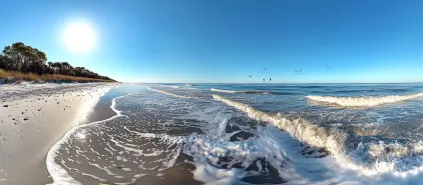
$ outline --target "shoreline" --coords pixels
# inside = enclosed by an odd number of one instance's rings
[[[97,110],[106,110],[100,102],[101,98],[117,85],[104,84],[64,85],[54,85],[50,89],[46,83],[37,89],[37,85],[14,85],[8,92],[7,90],[0,93],[0,97],[9,97],[0,101],[0,184],[46,184],[54,182],[47,171],[46,160],[47,154],[51,147],[63,137],[68,131],[77,126],[98,119],[102,119],[110,114],[96,115]],[[3,91],[4,87],[0,86]]]
[[[81,124],[68,130],[63,136],[63,137],[54,143],[54,144],[47,153],[46,164],[47,169],[50,174],[51,178],[54,181],[50,184],[82,184],[69,175],[67,171],[63,169],[63,167],[55,162],[56,158],[56,152],[60,149],[60,145],[64,144],[66,142],[65,138],[69,138],[77,129],[91,125],[114,119],[123,116],[120,111],[119,111],[115,109],[116,103],[116,99],[122,98],[129,95],[124,95],[113,98],[110,106],[109,106],[116,114],[106,119],[92,122],[88,122],[84,124]]]

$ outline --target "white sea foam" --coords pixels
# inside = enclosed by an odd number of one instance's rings
[[[225,90],[213,88],[212,88],[209,90],[215,92],[230,93],[242,93],[245,91],[241,91],[229,90]]]
[[[261,94],[265,95],[274,94],[279,94],[276,92],[260,91],[252,91],[236,90],[225,90],[221,89],[211,88],[210,91],[215,92],[226,93],[230,93],[232,94],[237,93],[254,94]]]
[[[396,175],[405,176],[416,174],[423,172],[422,159],[421,154],[423,148],[421,142],[404,144],[396,143],[361,143],[355,148],[350,143],[355,139],[344,131],[334,127],[321,127],[313,124],[301,118],[291,120],[277,115],[273,115],[254,109],[252,106],[231,100],[218,95],[213,95],[214,99],[225,103],[247,113],[249,117],[272,124],[277,127],[286,131],[292,136],[303,142],[307,143],[314,146],[326,148],[335,159],[346,168],[355,170],[367,175],[384,174],[388,173]]]
[[[193,172],[194,176],[193,177],[194,179],[205,183],[205,185],[222,185],[235,184],[236,181],[239,181],[240,178],[244,176],[245,172],[243,170],[234,168],[230,169],[221,169],[213,166],[209,164],[207,160],[203,158],[199,158],[195,157],[194,159],[196,168]]]
[[[170,85],[171,88],[175,88],[176,89],[181,88],[178,86]]]
[[[71,136],[77,132],[79,128],[87,127],[88,126],[106,121],[107,121],[123,116],[120,111],[119,111],[115,108],[116,104],[116,100],[130,95],[125,95],[113,99],[112,101],[112,105],[110,106],[113,111],[116,112],[116,115],[105,120],[94,122],[89,124],[81,125],[77,127],[75,127],[70,130],[58,141],[52,146],[48,152],[46,160],[46,163],[47,169],[49,173],[53,180],[53,185],[74,184],[81,184],[81,183],[72,178],[63,167],[56,163],[55,159],[62,145],[68,142]]]
[[[215,121],[209,123],[215,124],[216,132],[211,133],[211,135],[202,135],[194,134],[187,136],[174,136],[163,134],[145,133],[133,130],[126,126],[123,126],[123,130],[128,131],[129,133],[137,135],[136,137],[152,139],[160,139],[156,142],[174,147],[167,147],[172,150],[171,154],[163,161],[164,167],[157,170],[161,171],[168,168],[174,166],[177,158],[181,152],[193,157],[196,168],[193,172],[194,178],[207,184],[236,184],[243,183],[239,180],[247,175],[261,174],[259,173],[268,172],[269,168],[265,165],[271,165],[278,170],[280,175],[285,179],[290,176],[281,167],[288,158],[281,151],[276,143],[266,137],[255,137],[242,141],[238,141],[232,142],[228,140],[222,140],[213,136],[218,135],[223,138],[229,138],[226,136],[234,133],[226,133],[222,128],[226,126],[228,118],[226,114],[220,115],[218,114]],[[257,170],[246,171],[245,169],[234,168],[235,165],[240,165],[246,168],[252,165],[259,166]],[[258,161],[264,159],[269,163],[261,163]],[[220,160],[223,158],[231,159],[228,161]],[[209,114],[212,118],[216,114]],[[214,120],[210,118],[205,120]],[[154,169],[145,169],[148,170],[156,170]]]
[[[328,149],[332,153],[339,154],[344,152],[344,145],[348,135],[340,130],[335,128],[322,128],[307,121],[303,119],[299,118],[294,120],[290,120],[280,116],[276,115],[271,115],[261,111],[254,109],[252,106],[231,100],[218,95],[212,95],[215,100],[223,102],[229,105],[247,113],[249,117],[262,121],[270,123],[281,129],[285,130],[295,137],[302,141],[315,146],[324,147]]]
[[[192,156],[194,160],[196,168],[194,172],[194,178],[207,184],[239,184],[241,178],[246,176],[248,174],[250,175],[260,173],[269,169],[262,169],[259,171],[256,170],[248,171],[244,170],[251,165],[256,165],[260,159],[264,159],[279,172],[279,175],[284,179],[289,178],[289,174],[283,171],[281,167],[288,158],[283,154],[274,141],[264,137],[258,137],[242,141],[237,141],[233,142],[227,141],[221,141],[204,136],[196,135],[195,134],[188,137],[183,138],[183,152],[188,155]],[[236,165],[240,165],[245,169],[232,168]],[[222,158],[231,159],[228,161],[221,161]]]
[[[180,95],[165,91],[152,88],[148,86],[147,85],[147,89],[157,92],[171,96],[181,98],[194,98],[189,96]]]
[[[371,107],[380,105],[393,103],[412,99],[416,98],[423,97],[423,91],[422,93],[407,95],[400,96],[398,95],[387,96],[375,97],[344,97],[322,96],[307,96],[305,97],[309,99],[315,101],[327,103],[336,104],[347,107]]]

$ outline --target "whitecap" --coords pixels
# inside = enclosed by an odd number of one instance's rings
[[[377,106],[385,104],[389,104],[403,101],[421,97],[423,96],[423,93],[417,93],[419,94],[403,95],[404,96],[394,95],[388,96],[374,97],[368,96],[370,97],[345,97],[323,96],[307,96],[305,97],[309,99],[315,101],[333,104],[335,104],[347,107],[370,107]]]

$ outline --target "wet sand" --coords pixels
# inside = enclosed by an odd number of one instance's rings
[[[79,148],[79,150],[68,149],[66,144],[57,158],[55,158],[55,163],[60,165],[64,169],[66,169],[68,175],[77,182],[84,184],[99,184],[103,183],[108,184],[122,183],[123,182],[133,184],[177,184],[198,185],[203,183],[193,178],[194,165],[185,161],[193,161],[191,157],[185,154],[177,155],[175,166],[163,170],[156,173],[149,173],[147,169],[143,170],[137,165],[146,164],[148,168],[155,165],[164,165],[164,162],[160,160],[169,157],[167,152],[150,155],[145,156],[141,155],[124,155],[128,152],[116,150],[118,147],[116,143],[111,143],[107,144],[107,138],[112,137],[114,142],[120,143],[120,139],[124,139],[126,135],[124,128],[117,126],[122,124],[132,127],[143,123],[128,117],[121,117],[121,121],[117,121],[116,131],[122,134],[115,135],[113,129],[106,131],[102,129],[104,125],[108,125],[114,129],[112,120],[99,123],[99,126],[94,126],[94,132],[90,132],[90,127],[84,128],[79,128],[84,137],[77,137],[72,140],[73,146]],[[100,120],[104,120],[111,117],[110,112],[116,114],[110,107],[112,100],[117,97],[121,97],[128,94],[115,89],[102,96],[92,114],[88,116],[89,120],[87,123],[91,123]],[[139,140],[139,138],[134,136],[129,136],[127,139],[135,142],[133,144],[138,146],[139,151],[149,151],[153,148],[167,150],[164,148],[170,147],[165,143],[154,143],[158,140]],[[54,174],[55,182],[73,182],[71,181],[61,181],[61,175]],[[126,114],[131,116],[138,111]],[[98,135],[90,133],[101,133],[106,133]],[[123,119],[130,122],[121,122]],[[103,174],[105,169],[108,174]],[[75,162],[68,161],[70,159]],[[120,120],[118,118],[113,120]]]
[[[94,120],[101,120],[107,117],[113,116],[114,112],[107,109],[109,105],[98,103],[100,97],[114,86],[110,84],[84,84],[80,86],[76,85],[65,85],[61,86],[55,84],[55,88],[35,88],[31,92],[32,85],[0,86],[1,91],[0,94],[1,99],[0,104],[0,184],[47,184],[53,182],[48,173],[45,162],[46,155],[52,145],[58,140],[72,127]]]

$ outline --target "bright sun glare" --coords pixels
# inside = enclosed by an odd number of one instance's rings
[[[65,44],[71,51],[78,52],[86,52],[90,50],[94,47],[95,41],[95,35],[94,31],[91,26],[85,23],[72,23],[74,24],[69,24],[66,28],[64,32],[63,37]]]

